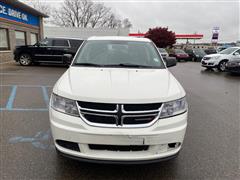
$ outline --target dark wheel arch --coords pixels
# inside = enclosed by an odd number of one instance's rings
[[[225,67],[224,66],[224,70],[222,66],[224,62],[225,64],[230,60],[226,59],[224,59],[220,61],[217,68],[218,68],[218,70],[222,72],[225,71]]]

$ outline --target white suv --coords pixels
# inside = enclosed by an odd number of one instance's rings
[[[176,157],[182,146],[187,124],[187,116],[188,112],[185,92],[180,84],[168,70],[157,49],[153,42],[148,39],[142,38],[120,37],[93,37],[86,40],[77,53],[70,67],[55,84],[51,98],[50,105],[50,120],[52,133],[57,151],[68,157],[93,162],[122,163],[145,163],[158,161]],[[176,60],[171,60],[166,62],[168,66],[176,64]],[[64,60],[69,61],[71,56],[65,55]]]
[[[230,47],[216,54],[213,54],[204,56],[201,62],[203,67],[206,67],[208,69],[214,68],[218,68],[219,71],[225,71],[226,65],[227,62],[235,59],[240,57],[240,47]]]

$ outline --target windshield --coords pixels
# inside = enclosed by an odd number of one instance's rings
[[[175,53],[178,54],[185,54],[185,52],[183,50],[179,49],[175,49]]]
[[[196,55],[205,56],[207,54],[201,49],[195,49],[193,50]]]
[[[228,48],[224,50],[219,52],[219,54],[230,54],[237,50],[239,48]]]
[[[167,53],[167,51],[166,50],[162,48],[158,48],[159,52],[162,53]]]
[[[77,55],[74,61],[73,65],[84,66],[93,66],[114,67],[116,66],[121,67],[134,67],[157,68],[165,68],[162,60],[158,52],[154,46],[151,42],[124,41],[100,40],[90,40],[85,43]]]

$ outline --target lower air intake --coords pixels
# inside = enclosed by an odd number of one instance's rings
[[[128,146],[122,145],[103,145],[89,144],[89,148],[93,150],[101,150],[116,151],[144,151],[148,150],[149,146],[145,145],[132,145]]]

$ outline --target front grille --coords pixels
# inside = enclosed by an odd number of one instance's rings
[[[151,104],[125,104],[124,106],[124,110],[127,111],[143,111],[154,110],[158,110],[161,105],[161,103],[155,103]]]
[[[157,115],[158,114],[153,114],[149,115],[139,116],[134,115],[132,116],[128,116],[124,118],[123,117],[123,121],[122,123],[126,125],[137,124],[145,124],[149,123],[153,121]]]
[[[116,119],[115,117],[110,115],[111,116],[109,116],[102,114],[86,113],[82,113],[83,117],[89,121],[94,123],[109,124],[116,124]]]
[[[138,104],[114,104],[100,103],[84,102],[80,101],[82,102],[78,102],[79,110],[81,118],[86,121],[86,123],[96,126],[127,127],[139,127],[151,125],[153,123],[159,118],[160,114],[160,109],[162,105],[161,103]]]
[[[89,144],[89,148],[92,150],[101,150],[116,151],[146,151],[150,148],[149,147],[148,145],[128,145],[130,146],[122,145],[101,145],[93,144]]]
[[[102,110],[114,111],[116,108],[116,104],[100,103],[87,102],[83,102],[79,101],[78,103],[80,107],[87,109],[91,109]]]

